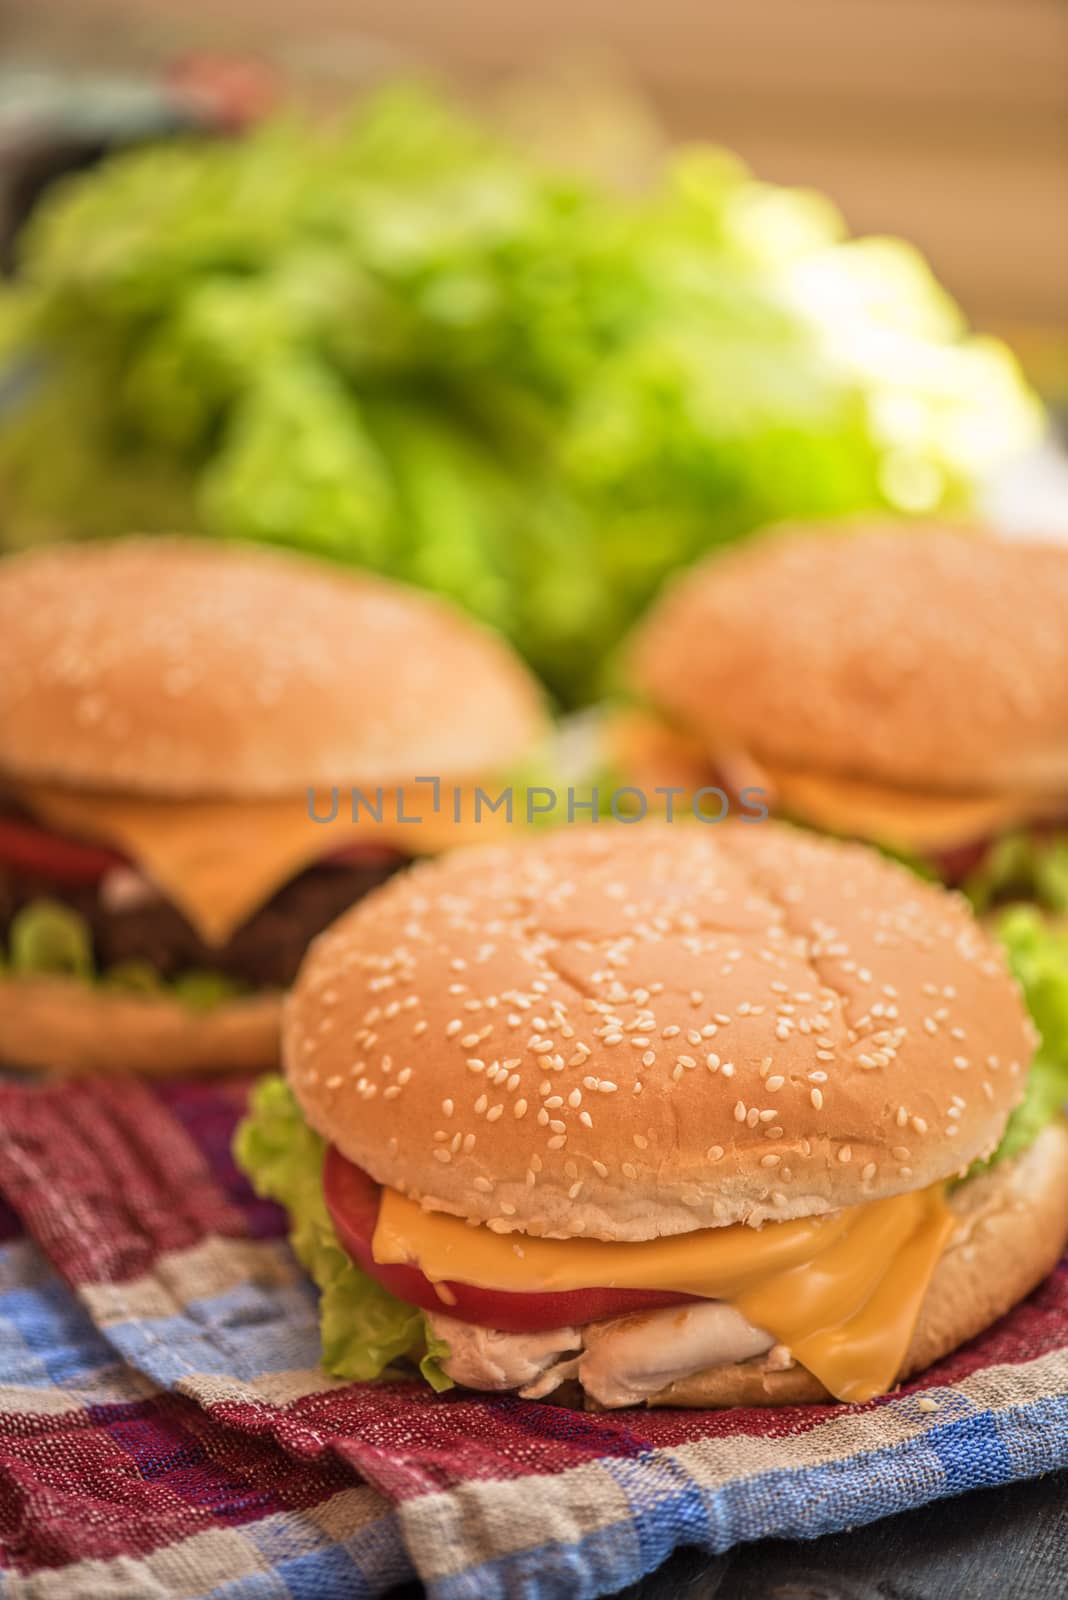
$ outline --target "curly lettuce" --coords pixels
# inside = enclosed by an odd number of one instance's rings
[[[320,1307],[324,1368],[336,1377],[358,1380],[375,1379],[400,1358],[416,1359],[424,1377],[438,1392],[453,1385],[440,1366],[449,1353],[446,1343],[432,1335],[423,1312],[401,1302],[358,1267],[341,1247],[325,1204],[322,1177],[324,1142],[308,1127],[285,1080],[275,1074],[259,1081],[250,1098],[248,1113],[235,1134],[234,1155],[259,1195],[277,1200],[289,1213],[291,1247],[321,1291]]]
[[[1024,831],[1009,834],[996,842],[983,862],[964,883],[963,890],[978,913],[983,913],[995,905],[1016,899],[1033,902],[1055,915],[1068,915],[1068,834],[1044,835]]]
[[[1029,1072],[1023,1099],[1013,1112],[991,1163],[1014,1156],[1029,1146],[1047,1124],[1060,1114],[1068,1102],[1068,925],[1056,927],[1031,908],[1016,906],[1001,916],[996,930],[1007,952],[1010,966],[1018,981],[1041,1040]]]
[[[1037,433],[1039,411],[1006,349],[972,335],[917,253],[895,240],[848,240],[842,219],[821,196],[757,182],[741,163],[715,149],[683,150],[640,192],[546,163],[425,89],[394,85],[331,126],[280,117],[233,141],[179,141],[118,155],[51,190],[23,235],[19,277],[0,293],[0,352],[21,386],[0,433],[5,543],[181,528],[216,538],[279,542],[444,592],[509,636],[566,705],[595,694],[600,665],[673,568],[781,518],[840,516],[874,507],[928,514],[967,503],[978,480]]]
[[[0,944],[0,970],[19,977],[49,976],[73,978],[88,983],[97,983],[104,989],[138,995],[175,997],[192,1010],[205,1011],[248,992],[247,987],[226,975],[209,971],[189,970],[166,981],[147,961],[131,960],[98,971],[94,959],[91,930],[83,917],[74,909],[58,901],[41,898],[18,909],[9,925],[6,958]]]

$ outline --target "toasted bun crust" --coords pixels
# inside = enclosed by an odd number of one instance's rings
[[[923,882],[864,847],[834,843],[776,823],[599,825],[508,848],[466,850],[398,877],[355,907],[314,942],[285,1010],[283,1054],[290,1079],[310,1123],[378,1181],[419,1197],[428,1207],[539,1235],[640,1239],[722,1224],[816,1214],[929,1184],[992,1150],[1020,1093],[1035,1034],[1002,958],[959,897]]]
[[[710,751],[735,746],[800,769],[866,777],[923,789],[1060,792],[1068,781],[1068,548],[1004,543],[950,528],[888,526],[842,534],[784,529],[701,565],[673,585],[636,635],[631,651],[632,680],[667,714],[703,738]]]
[[[919,1373],[989,1327],[1047,1276],[1068,1245],[1068,1124],[1062,1118],[1048,1127],[1025,1153],[952,1191],[949,1203],[961,1220],[932,1278],[899,1379]],[[760,1360],[739,1365],[712,1368],[668,1386],[648,1402],[654,1406],[715,1407],[827,1401],[832,1399],[823,1385],[800,1365],[783,1371],[767,1371]]]
[[[0,1058],[6,1066],[66,1074],[131,1073],[161,1077],[183,1074],[265,1070],[277,1065],[281,1000],[277,994],[263,994],[222,1004],[208,1012],[196,1012],[173,998],[144,997],[97,989],[73,980],[44,977],[0,980]]]
[[[300,793],[309,785],[397,780],[423,774],[457,777],[496,773],[529,748],[543,730],[540,694],[531,676],[501,642],[441,601],[364,574],[352,574],[274,550],[176,539],[127,539],[115,543],[56,546],[12,557],[0,564],[0,770],[22,777],[163,796],[214,795],[244,797]]]

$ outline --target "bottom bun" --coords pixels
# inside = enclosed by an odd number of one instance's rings
[[[208,1011],[197,1012],[173,997],[134,995],[94,988],[73,979],[43,977],[0,980],[0,1065],[64,1074],[133,1073],[156,1076],[266,1070],[278,1064],[281,995],[270,993],[224,1002]]]
[[[933,1275],[898,1381],[918,1373],[982,1332],[1031,1291],[1052,1271],[1068,1243],[1068,1121],[1062,1118],[1047,1127],[1024,1153],[959,1186],[949,1196],[949,1204],[960,1220]],[[648,1400],[648,1405],[705,1408],[827,1402],[832,1398],[821,1382],[800,1366],[774,1372],[759,1360],[742,1364],[710,1368],[669,1385]]]

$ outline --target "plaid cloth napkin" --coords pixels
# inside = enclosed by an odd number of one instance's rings
[[[763,1536],[815,1536],[969,1489],[1031,1476],[1068,1464],[1068,1264],[988,1334],[897,1394],[864,1406],[706,1412],[634,1411],[594,1415],[500,1397],[435,1396],[419,1383],[341,1384],[319,1373],[315,1298],[285,1245],[282,1215],[250,1193],[228,1154],[243,1088],[80,1081],[44,1088],[3,1083],[0,1091],[0,1380],[0,1594],[13,1600],[168,1597],[255,1600],[373,1596],[417,1574],[435,1600],[569,1600],[611,1592],[654,1569],[680,1544],[716,1551]]]

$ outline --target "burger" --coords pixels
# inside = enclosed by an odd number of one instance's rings
[[[728,795],[758,791],[771,811],[817,829],[873,842],[967,893],[979,910],[1023,900],[1068,913],[1068,548],[1003,542],[955,528],[901,525],[838,532],[782,530],[694,568],[671,586],[634,637],[629,657],[630,679],[645,707],[623,720],[616,754],[624,769],[650,783],[719,784]]]
[[[498,641],[436,599],[375,579],[263,549],[176,539],[131,539],[108,544],[60,545],[0,562],[0,1061],[32,1068],[163,1071],[262,1067],[276,1063],[281,993],[294,976],[309,940],[346,908],[404,867],[412,856],[441,848],[464,830],[438,788],[417,808],[405,787],[416,777],[462,785],[502,774],[530,754],[544,727],[540,693],[523,667]]]
[[[729,820],[714,828],[651,822],[563,829],[524,843],[459,850],[386,883],[314,941],[285,1007],[282,1076],[261,1079],[235,1148],[256,1189],[289,1208],[294,1246],[321,1286],[324,1364],[341,1377],[370,1379],[401,1359],[418,1361],[428,1381],[600,1408],[869,1400],[969,1340],[1029,1292],[1053,1266],[1068,1236],[1068,1129],[1029,1074],[1036,1036],[1004,958],[961,899],[863,846],[824,839],[778,823]]]

